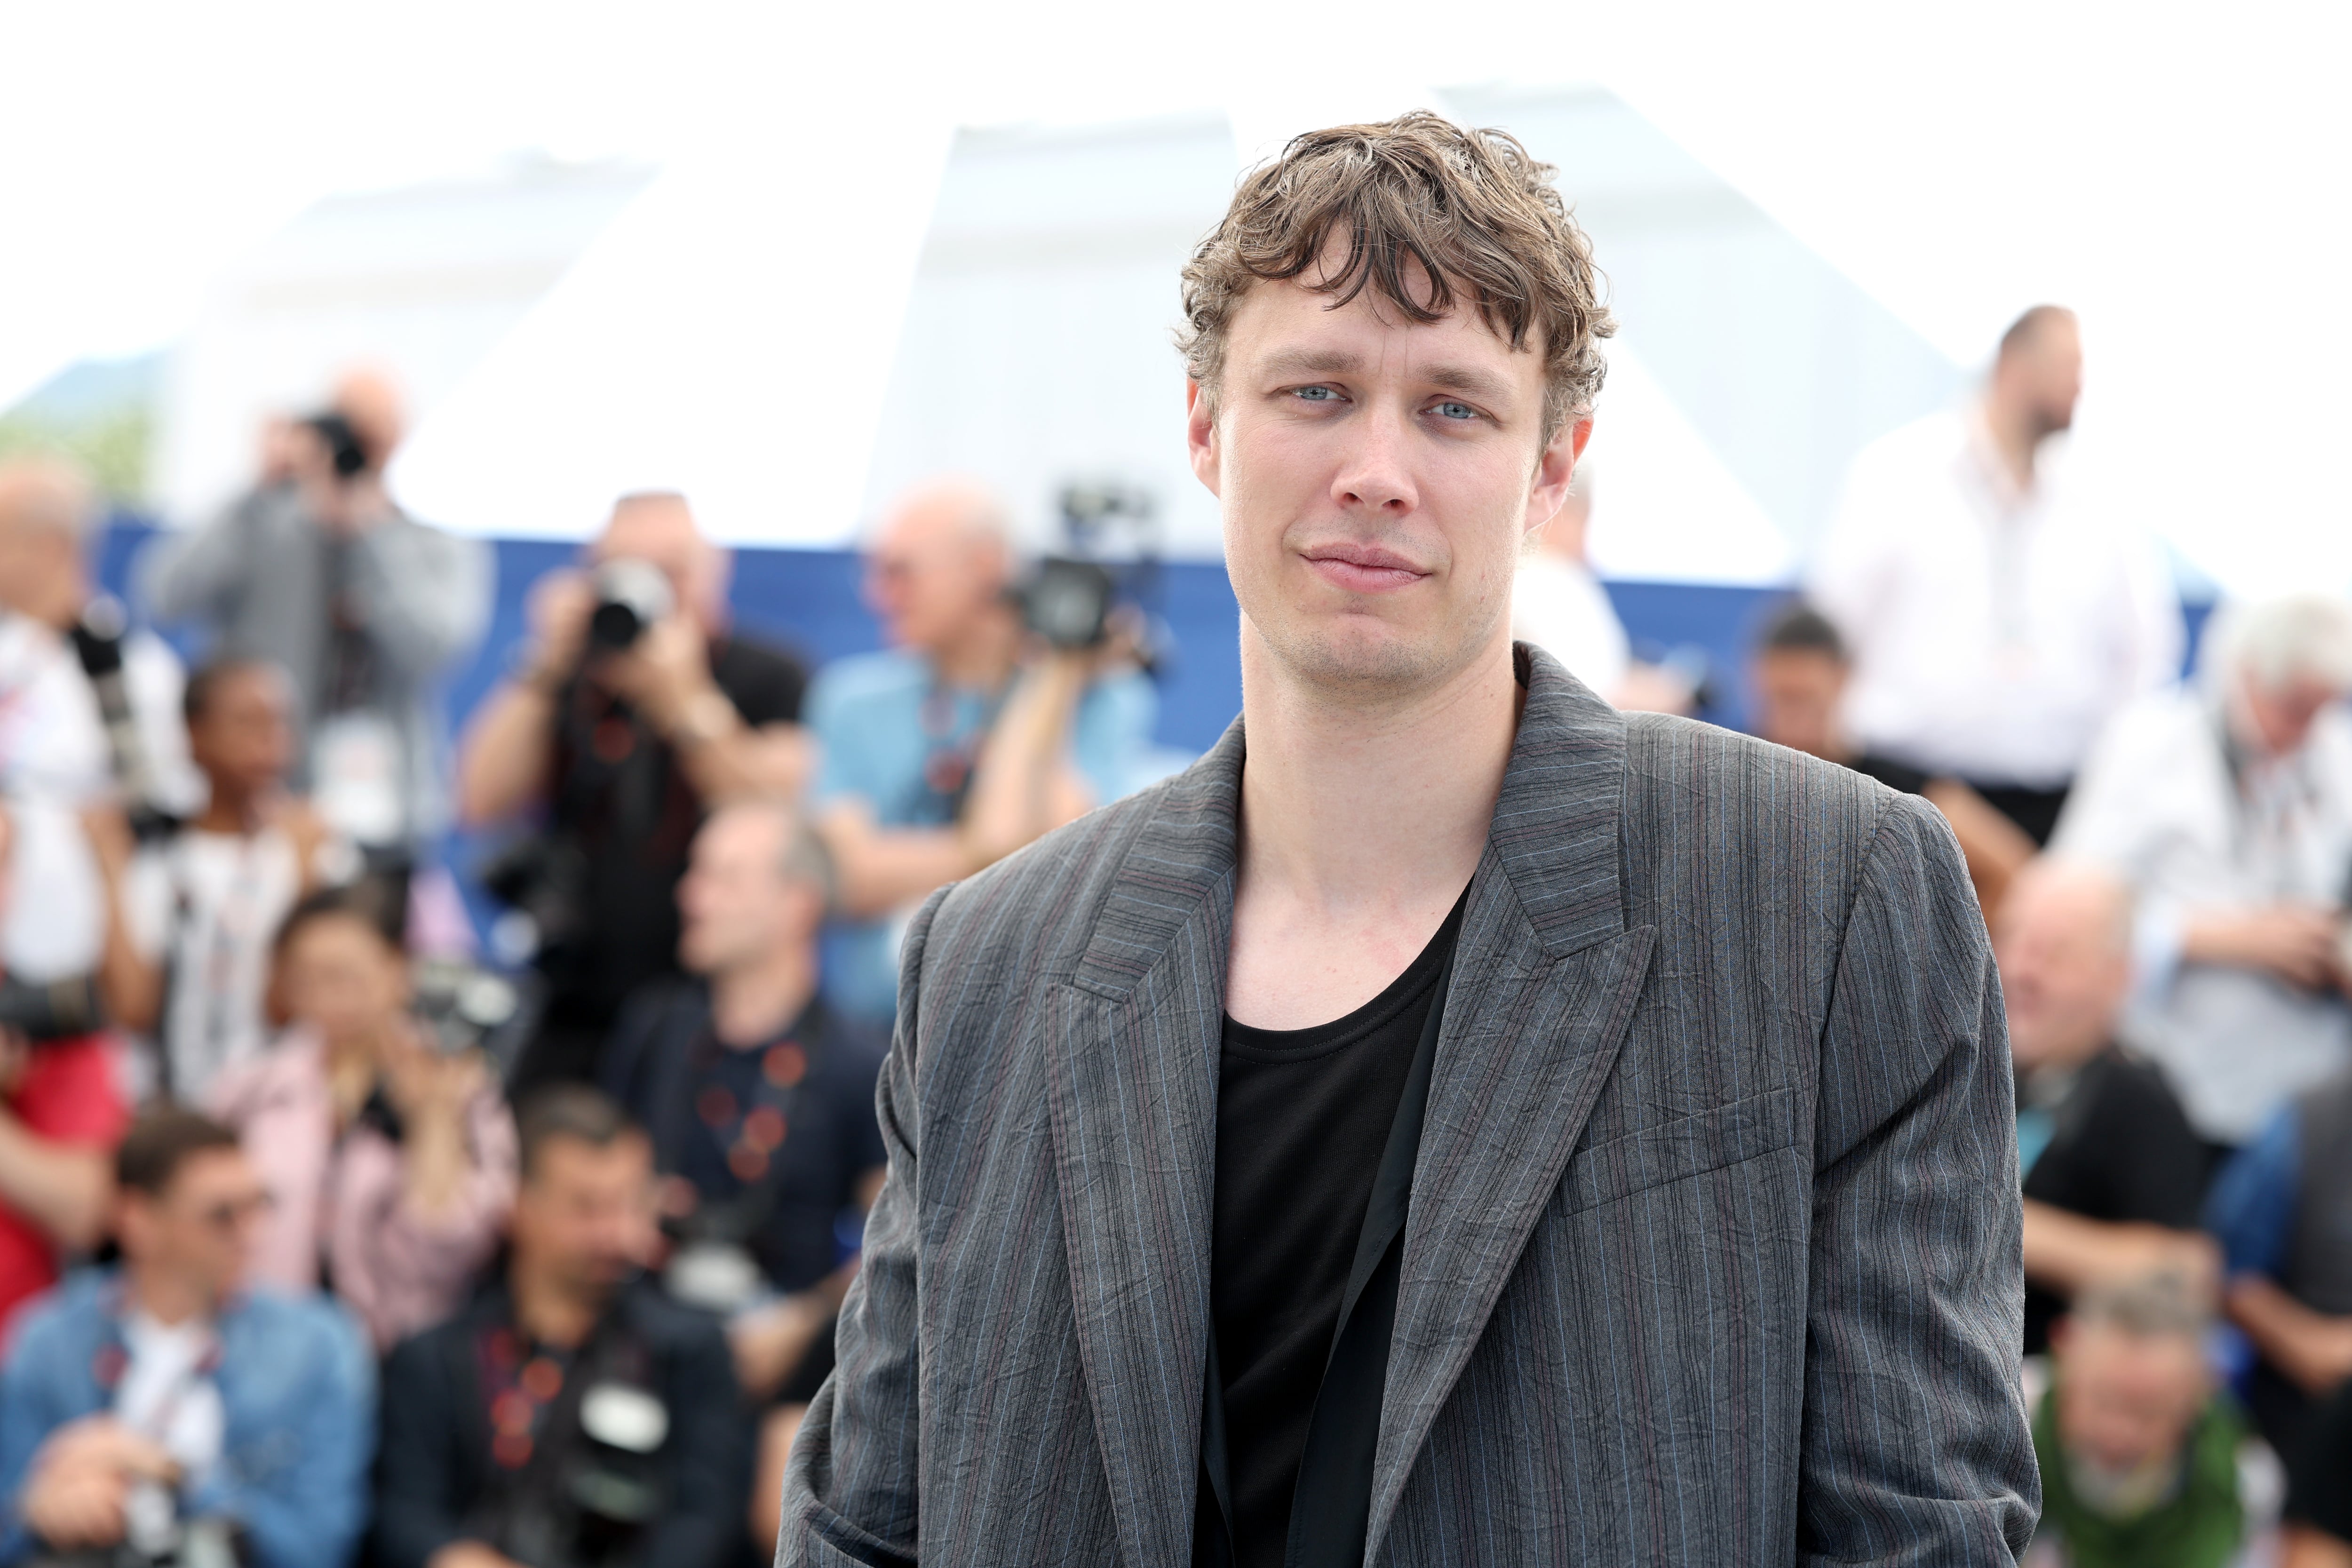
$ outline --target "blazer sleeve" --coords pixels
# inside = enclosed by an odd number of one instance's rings
[[[2040,1483],[2019,1381],[2022,1328],[2021,1218],[2011,1067],[2000,994],[1981,919],[1952,833],[1934,809],[1907,795],[1890,803],[1865,857],[1838,958],[1821,1050],[1797,1562],[1809,1564],[1977,1565],[2010,1562],[2027,1545],[2040,1508]]]
[[[886,1180],[866,1223],[860,1265],[840,1311],[836,1331],[836,1366],[809,1406],[786,1468],[777,1568],[838,1568],[844,1564],[898,1568],[917,1563],[920,1363],[917,1294],[919,1107],[916,1092],[916,1059],[921,970],[932,922],[950,889],[942,889],[923,904],[905,937],[894,1039],[876,1089],[877,1114],[887,1163]]]

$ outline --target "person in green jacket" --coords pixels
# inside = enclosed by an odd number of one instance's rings
[[[2032,1432],[2042,1477],[2043,1512],[2030,1561],[2042,1560],[2045,1543],[2068,1568],[2224,1568],[2239,1549],[2246,1529],[2237,1457],[2247,1428],[2228,1394],[2217,1387],[2204,1348],[2211,1311],[2202,1294],[2177,1274],[2161,1274],[2084,1292],[2053,1334],[2053,1381],[2033,1418]]]

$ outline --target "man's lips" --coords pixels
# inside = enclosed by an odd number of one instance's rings
[[[1309,547],[1301,552],[1311,567],[1328,583],[1352,592],[1381,592],[1399,590],[1424,579],[1430,574],[1402,554],[1372,544],[1334,543]]]

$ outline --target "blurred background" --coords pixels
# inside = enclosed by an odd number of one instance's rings
[[[211,1153],[209,1200],[272,1286],[332,1294],[389,1366],[382,1468],[363,1391],[254,1416],[312,1457],[247,1560],[457,1564],[605,1561],[548,1542],[583,1520],[523,1488],[494,1557],[454,1555],[431,1478],[446,1447],[527,1476],[533,1440],[635,1474],[555,1417],[553,1363],[518,1360],[514,1300],[563,1298],[603,1324],[627,1278],[724,1318],[734,1388],[662,1386],[730,1491],[699,1516],[589,1521],[664,1563],[764,1562],[784,1452],[830,1351],[882,1159],[870,1112],[904,921],[926,892],[1196,758],[1240,709],[1237,623],[1214,505],[1186,464],[1177,274],[1248,172],[1306,130],[1423,110],[1523,141],[1588,232],[1619,327],[1575,500],[1520,575],[1518,626],[1619,707],[1675,710],[1843,763],[1933,801],[1956,829],[1997,946],[2018,1073],[2031,1388],[2051,1508],[2037,1564],[2352,1564],[2352,531],[2342,459],[2352,415],[2346,10],[2289,5],[1247,5],[224,4],[6,5],[0,57],[0,1327],[22,1306],[61,1368],[106,1363],[71,1334],[114,1309],[62,1275],[100,1255],[226,1315],[248,1262],[170,1241],[170,1194]],[[152,1486],[121,1451],[0,1443],[0,1495],[72,1534],[71,1485]],[[600,1242],[552,1221],[548,1146],[568,1142],[660,1197]],[[499,1383],[486,1412],[420,1407],[395,1350],[478,1332]],[[182,1549],[168,1500],[143,1563]]]

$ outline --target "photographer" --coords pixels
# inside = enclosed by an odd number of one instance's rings
[[[102,872],[79,817],[86,807],[106,800],[149,812],[184,813],[200,799],[202,787],[188,766],[180,715],[182,677],[178,661],[160,639],[142,632],[122,636],[119,624],[94,629],[83,625],[95,605],[88,552],[100,521],[97,504],[79,472],[49,458],[0,459],[0,790],[17,816],[16,885],[36,895],[17,900],[0,931],[0,966],[43,981],[90,973],[100,963],[107,916]]]
[[[605,1057],[605,1086],[649,1131],[666,1184],[666,1213],[678,1241],[664,1278],[674,1297],[726,1315],[740,1382],[767,1409],[751,1503],[753,1538],[774,1540],[784,1462],[802,1414],[833,1363],[834,1318],[855,1271],[836,1226],[867,1209],[884,1174],[885,1154],[873,1106],[884,1051],[880,1035],[838,1018],[819,994],[816,936],[826,906],[824,858],[791,807],[763,801],[723,808],[702,827],[677,898],[684,920],[680,956],[693,981],[654,982],[631,999]]]
[[[362,1321],[379,1350],[455,1310],[494,1247],[514,1191],[515,1134],[508,1110],[477,1053],[443,1054],[411,1014],[407,956],[389,932],[385,890],[367,882],[314,894],[295,906],[275,943],[280,989],[291,1027],[272,1049],[215,1081],[212,1109],[239,1132],[273,1202],[258,1233],[254,1278],[289,1291],[315,1289],[325,1279]]]
[[[550,1079],[594,1078],[597,1052],[625,996],[649,979],[677,973],[675,890],[700,816],[714,805],[750,795],[796,795],[808,772],[807,740],[797,727],[806,675],[793,656],[728,631],[728,556],[701,535],[683,498],[670,493],[625,496],[588,552],[587,570],[549,574],[530,595],[531,641],[517,669],[478,709],[461,747],[457,790],[463,820],[477,827],[544,811],[546,837],[531,845],[530,866],[499,889],[538,918],[550,993],[544,1028],[518,1071],[517,1092]]]
[[[830,1000],[849,1016],[887,1025],[896,1005],[895,916],[945,883],[968,876],[1095,806],[1139,787],[1157,713],[1157,694],[1115,637],[1095,647],[1034,654],[1021,607],[1011,593],[1014,562],[1007,518],[987,492],[958,480],[919,488],[898,503],[868,546],[866,593],[893,649],[828,664],[810,692],[810,721],[824,760],[815,789],[820,830],[836,863],[838,909],[852,923],[828,955]]]
[[[120,1269],[82,1273],[35,1307],[14,1339],[0,1384],[0,1563],[128,1568],[131,1565],[240,1562],[260,1568],[333,1568],[349,1561],[364,1522],[373,1369],[355,1326],[330,1302],[239,1289],[248,1245],[269,1197],[230,1131],[186,1110],[161,1110],[141,1119],[118,1153]]]
[[[95,1010],[85,984],[79,1006],[50,989],[26,986],[0,972],[0,1331],[6,1328],[20,1305],[57,1281],[60,1256],[86,1250],[99,1240],[112,1197],[111,1151],[129,1116],[105,1039],[95,1032]],[[0,912],[5,911],[16,844],[11,814],[0,808]]]
[[[657,1246],[656,1174],[649,1140],[603,1094],[570,1084],[547,1089],[523,1114],[523,1173],[504,1278],[458,1317],[402,1345],[387,1362],[374,1556],[384,1568],[719,1568],[741,1548],[746,1426],[726,1341],[710,1317],[675,1304],[637,1272]]]
[[[274,662],[295,678],[300,760],[295,780],[337,830],[369,848],[410,853],[446,826],[436,682],[479,638],[489,613],[492,560],[481,542],[455,538],[405,516],[386,494],[382,475],[402,435],[398,397],[380,376],[353,373],[338,384],[328,411],[291,427],[290,480],[262,483],[206,527],[156,540],[139,563],[140,594],[159,619],[198,619],[215,632],[219,652]]]
[[[203,1100],[216,1072],[258,1055],[268,1037],[266,1011],[273,934],[299,898],[322,882],[354,871],[350,845],[335,837],[307,803],[284,789],[293,751],[291,682],[276,665],[229,658],[206,665],[187,682],[183,706],[192,754],[208,787],[205,807],[175,832],[139,847],[119,811],[95,810],[84,818],[106,876],[110,902],[109,936],[100,979],[109,1015],[116,1026],[152,1037],[152,1087],[156,1094],[191,1103]]]

